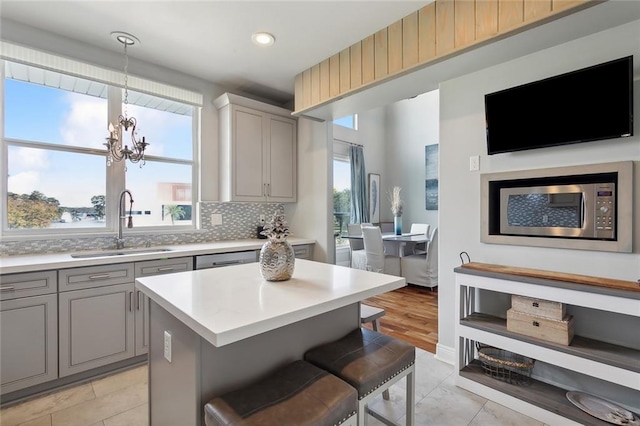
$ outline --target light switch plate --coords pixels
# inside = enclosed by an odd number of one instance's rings
[[[171,335],[168,331],[164,330],[164,357],[170,364],[171,362],[172,354],[172,350]]]
[[[469,159],[469,170],[472,171],[478,171],[480,167],[479,166],[479,156],[475,155],[477,156],[470,156]]]

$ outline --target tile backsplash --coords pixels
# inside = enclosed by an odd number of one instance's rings
[[[139,234],[125,237],[125,246],[130,247],[189,244],[224,240],[245,239],[256,238],[256,228],[261,214],[268,220],[277,212],[284,213],[284,208],[283,204],[202,202],[199,206],[199,211],[202,224],[200,230],[181,233],[160,234],[162,233]],[[115,234],[102,237],[86,237],[45,239],[37,240],[5,241],[0,242],[0,256],[54,253],[112,248]],[[222,218],[222,225],[211,225],[211,214],[220,214]]]

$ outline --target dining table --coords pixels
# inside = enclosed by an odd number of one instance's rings
[[[399,257],[405,256],[405,248],[407,245],[414,246],[418,244],[429,242],[429,238],[426,234],[420,233],[403,233],[399,235],[392,233],[382,233],[383,244],[386,246],[392,245],[394,247],[393,251],[397,251]],[[354,239],[361,240],[363,239],[362,235],[350,235],[342,237],[346,239]]]

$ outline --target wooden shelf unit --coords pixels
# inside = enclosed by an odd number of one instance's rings
[[[540,362],[565,369],[569,375],[575,373],[608,382],[617,386],[624,396],[637,394],[640,390],[640,350],[575,335],[571,345],[566,346],[507,331],[505,319],[475,311],[477,290],[486,290],[497,293],[514,294],[553,301],[640,318],[640,303],[638,292],[596,287],[554,280],[492,272],[460,267],[456,269],[456,355],[456,384],[461,387],[551,425],[556,424],[606,424],[574,407],[566,398],[566,390],[578,390],[597,395],[597,389],[574,389],[571,383],[555,386],[536,380],[529,386],[511,385],[484,375],[477,360],[475,342],[480,342],[533,358]]]

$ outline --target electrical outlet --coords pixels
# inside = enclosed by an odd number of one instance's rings
[[[266,220],[265,216],[264,214],[260,214],[259,217],[259,222],[262,224],[264,224]]]
[[[470,156],[469,159],[469,170],[472,171],[478,171],[480,167],[479,164],[479,156],[475,155],[477,156]]]
[[[223,223],[222,216],[221,214],[212,213],[211,216],[211,226],[220,225]]]
[[[164,333],[164,358],[170,363],[171,363],[172,353],[172,347],[171,340],[172,336],[169,332],[165,330]]]

